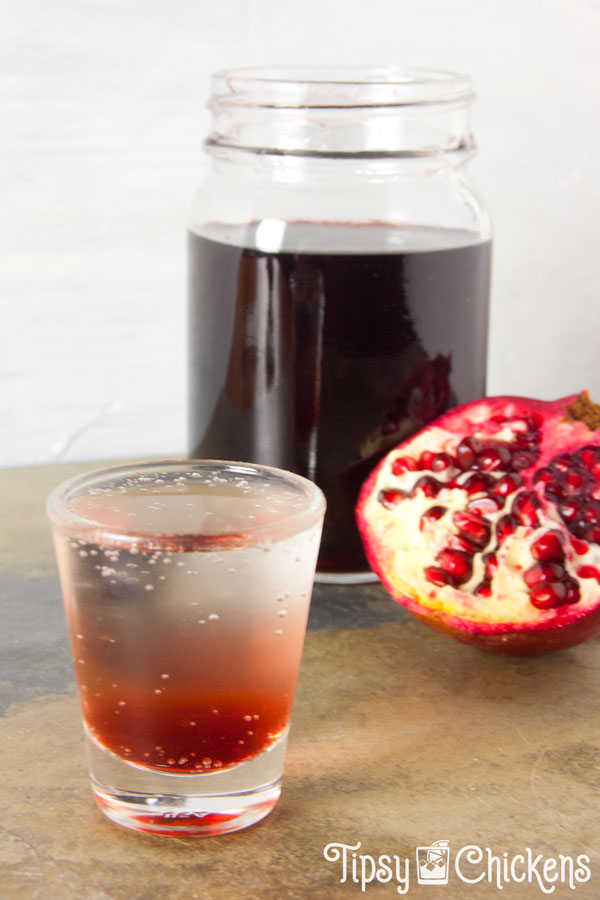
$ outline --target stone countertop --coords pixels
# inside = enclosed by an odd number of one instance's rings
[[[600,895],[600,638],[561,653],[534,658],[512,658],[483,654],[428,630],[391,601],[380,586],[316,586],[298,687],[281,801],[269,817],[252,828],[228,836],[192,839],[146,836],[117,827],[99,812],[90,792],[72,667],[44,503],[48,491],[62,479],[91,467],[87,464],[0,470],[3,522],[0,549],[0,707],[0,758],[2,762],[0,837],[0,898],[8,900],[234,900],[400,896],[406,885],[395,880],[360,884],[361,859],[368,878],[372,859],[385,855],[409,867],[408,897],[436,900],[543,897],[553,887],[552,897],[595,899]],[[447,886],[417,885],[416,849],[444,839],[450,841],[451,867]],[[488,850],[502,864],[531,849],[533,859],[541,855],[530,881],[504,883],[503,891],[488,876]],[[545,859],[557,859],[557,872],[562,857],[589,856],[590,879],[582,883],[538,882]],[[470,864],[462,854],[460,872],[479,883],[461,881],[454,866],[462,847],[481,847],[483,862]],[[346,880],[341,860],[325,859],[325,846],[346,844]],[[526,873],[517,859],[515,875]]]

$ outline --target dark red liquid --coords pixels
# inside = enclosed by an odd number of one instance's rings
[[[490,247],[488,243],[417,252],[356,254],[283,252],[273,254],[221,243],[190,234],[190,453],[194,457],[239,459],[276,465],[312,478],[325,491],[327,506],[319,566],[320,571],[351,572],[369,569],[353,517],[359,486],[385,452],[451,406],[483,395],[485,384]]]
[[[196,691],[187,696],[171,691],[164,699],[153,697],[148,683],[138,690],[134,685],[125,683],[118,692],[105,692],[85,708],[86,722],[91,733],[100,743],[121,757],[144,766],[178,772],[215,771],[254,757],[272,744],[285,728],[289,719],[289,704],[272,697],[238,694],[234,697],[204,697]]]

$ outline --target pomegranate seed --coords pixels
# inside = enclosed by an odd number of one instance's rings
[[[378,495],[378,500],[386,509],[392,509],[406,496],[403,492],[387,489],[389,490],[382,490]]]
[[[427,524],[439,520],[443,516],[446,511],[446,507],[442,506],[432,506],[422,514],[420,521],[420,530],[422,531]]]
[[[432,471],[437,472],[443,471],[453,466],[454,462],[453,458],[447,453],[442,452],[434,455],[431,465]]]
[[[421,470],[431,470],[433,460],[435,456],[434,452],[427,450],[421,453],[418,463],[418,468]]]
[[[559,507],[559,511],[563,519],[568,522],[574,521],[580,511],[579,504],[574,500],[568,500]]]
[[[532,589],[530,593],[530,601],[532,605],[539,609],[544,609],[555,608],[565,602],[567,591],[565,585],[559,582],[537,583]]]
[[[485,496],[472,499],[467,503],[467,509],[483,516],[492,515],[502,508],[504,504],[503,498],[496,496]]]
[[[474,494],[487,492],[489,488],[493,483],[493,479],[489,476],[483,473],[473,473],[459,486],[470,495]]]
[[[566,493],[564,486],[555,480],[554,482],[544,485],[545,494],[551,501],[558,502],[564,500]]]
[[[582,565],[577,570],[577,576],[584,579],[594,578],[600,582],[600,572],[595,566],[587,565]]]
[[[542,425],[544,420],[542,414],[535,411],[531,411],[525,416],[525,420],[530,427],[538,432]]]
[[[582,538],[587,537],[587,533],[590,526],[580,515],[573,521],[569,523],[568,527],[571,534],[578,538]]]
[[[497,557],[495,553],[489,553],[483,555],[482,559],[484,563],[486,575],[490,578],[494,577],[498,569],[498,561]]]
[[[543,468],[536,473],[534,477],[534,482],[542,481],[545,484],[553,484],[556,478],[556,474],[549,468]]]
[[[496,525],[496,535],[499,542],[503,542],[507,537],[513,534],[518,526],[518,523],[516,519],[513,515],[508,514],[499,519]]]
[[[563,567],[556,563],[542,562],[538,562],[523,574],[523,578],[528,587],[532,587],[541,582],[546,582],[555,581],[565,575],[565,571]]]
[[[452,579],[449,573],[439,568],[433,566],[429,566],[425,570],[424,574],[427,581],[437,586],[443,586],[452,583]]]
[[[578,493],[586,480],[581,472],[574,470],[568,471],[565,477],[568,493]]]
[[[551,465],[560,472],[564,472],[568,471],[572,463],[571,456],[565,454],[555,458],[552,462]]]
[[[409,471],[415,471],[417,468],[417,462],[411,457],[397,457],[392,464],[392,474],[397,476]]]
[[[561,540],[562,536],[557,532],[551,531],[544,534],[531,545],[531,550],[533,557],[537,560],[543,561],[564,560],[564,553]]]
[[[540,435],[539,431],[532,431],[526,428],[526,430],[518,433],[514,442],[515,447],[519,450],[532,450],[537,460],[539,452],[540,440]]]
[[[600,449],[595,447],[584,447],[579,452],[579,458],[583,466],[591,472],[595,466],[600,460]]]
[[[578,584],[577,580],[571,577],[568,577],[562,580],[566,590],[565,604],[570,604],[578,602],[581,597],[579,584]]]
[[[416,481],[410,496],[414,497],[417,491],[422,491],[425,496],[432,498],[437,496],[442,486],[437,480],[429,476],[423,476]]]
[[[495,449],[502,459],[504,463],[508,465],[512,458],[512,451],[510,447],[503,443],[496,445]]]
[[[466,437],[458,445],[456,449],[456,457],[459,465],[464,470],[471,468],[475,461],[477,455],[481,452],[483,445],[481,441],[475,437]]]
[[[486,448],[477,456],[476,464],[479,469],[483,471],[489,472],[507,468],[511,459],[511,453],[503,446],[499,444],[498,445]]]
[[[462,534],[454,534],[450,536],[448,547],[451,549],[457,549],[465,552],[470,556],[472,556],[482,548],[478,546],[466,536]]]
[[[492,590],[490,582],[485,579],[473,590],[473,595],[477,597],[484,598],[489,598],[492,594]]]
[[[493,493],[502,497],[506,497],[522,486],[523,482],[521,477],[515,473],[505,475],[497,480],[493,488]]]
[[[512,505],[512,513],[524,524],[532,527],[538,524],[537,510],[540,506],[540,502],[536,494],[530,491],[525,491],[516,495]]]
[[[583,517],[585,521],[593,524],[597,524],[600,520],[600,505],[596,502],[595,504],[593,501],[583,509]]]
[[[460,531],[464,533],[477,544],[484,545],[488,543],[490,536],[490,528],[488,523],[479,515],[474,512],[462,511],[455,511],[452,517],[454,523]]]
[[[537,460],[537,454],[526,450],[519,450],[512,456],[512,469],[519,471],[530,467]]]
[[[576,539],[573,539],[571,542],[572,546],[575,551],[577,555],[582,556],[587,553],[589,548],[588,544],[584,541]]]
[[[437,559],[441,568],[451,576],[456,584],[462,584],[470,578],[472,570],[472,561],[470,555],[464,552],[445,548],[438,555]]]

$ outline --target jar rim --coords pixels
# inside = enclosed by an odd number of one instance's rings
[[[300,65],[264,66],[225,69],[212,74],[210,106],[219,105],[294,108],[326,108],[395,106],[458,103],[470,103],[474,97],[470,77],[447,70],[398,66],[316,65]]]

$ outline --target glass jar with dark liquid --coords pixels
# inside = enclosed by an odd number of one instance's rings
[[[468,120],[473,96],[469,79],[452,73],[416,70],[299,67],[293,68],[233,70],[212,77],[213,130],[205,146],[212,164],[195,206],[189,233],[189,451],[193,457],[247,460],[289,469],[315,480],[324,491],[328,503],[317,577],[322,581],[372,581],[353,517],[357,494],[369,472],[388,450],[452,406],[485,394],[490,252],[490,222],[482,201],[468,180],[466,165],[474,151]]]

